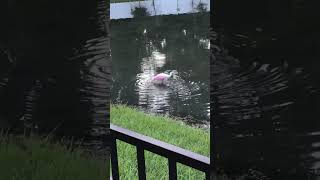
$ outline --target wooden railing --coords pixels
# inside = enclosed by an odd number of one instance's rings
[[[169,180],[177,180],[177,162],[201,171],[205,173],[206,180],[209,180],[210,176],[210,160],[209,158],[178,147],[155,139],[129,130],[112,124],[110,126],[112,135],[111,142],[112,140],[111,149],[112,178],[114,180],[119,180],[119,172],[117,150],[117,146],[116,141],[120,140],[130,144],[136,146],[137,150],[138,172],[139,180],[146,180],[146,172],[145,161],[144,150],[146,150],[167,158],[169,166]]]

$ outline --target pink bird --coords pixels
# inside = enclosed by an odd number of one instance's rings
[[[153,82],[153,83],[161,85],[165,85],[165,84],[169,78],[171,78],[173,76],[173,72],[170,72],[170,74],[161,73],[154,76],[152,80]]]

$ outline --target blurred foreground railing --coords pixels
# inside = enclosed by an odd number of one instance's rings
[[[146,172],[145,161],[144,150],[146,150],[167,158],[169,166],[169,180],[177,180],[177,162],[201,171],[206,174],[206,179],[209,180],[210,176],[210,160],[209,158],[178,147],[143,135],[115,125],[111,124],[110,126],[112,135],[111,142],[112,140],[111,149],[112,178],[114,180],[119,180],[119,172],[117,151],[117,147],[116,140],[120,140],[130,144],[136,146],[137,150],[138,172],[139,180],[146,180]]]

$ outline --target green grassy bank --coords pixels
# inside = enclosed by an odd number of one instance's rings
[[[136,109],[122,105],[111,105],[111,122],[114,124],[131,130],[154,138],[180,147],[209,157],[210,152],[209,145],[209,131],[191,127],[167,117],[146,114]],[[118,141],[118,146],[119,166],[121,179],[127,179],[129,180],[138,179],[137,172],[137,168],[136,151],[135,147],[120,141]],[[168,179],[168,167],[166,159],[147,151],[146,156],[147,179],[158,179],[156,180]],[[204,174],[201,172],[178,163],[178,179],[193,180],[199,180],[204,179]]]
[[[100,159],[84,153],[84,151],[77,147],[72,151],[64,145],[60,143],[51,143],[42,138],[34,137],[30,138],[24,137],[16,137],[0,135],[0,179],[3,180],[90,180],[98,180],[109,179],[109,162]]]

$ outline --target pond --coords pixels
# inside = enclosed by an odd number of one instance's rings
[[[214,25],[215,29],[213,49],[212,87],[214,127],[215,157],[216,166],[223,172],[231,176],[265,180],[269,179],[276,180],[288,179],[295,180],[307,179],[314,180],[319,180],[320,158],[320,123],[319,119],[320,105],[319,53],[320,43],[319,33],[315,33],[320,24],[309,18],[319,11],[315,8],[311,11],[305,7],[312,7],[312,2],[299,3],[289,7],[283,3],[275,7],[265,3],[249,1],[254,8],[243,2],[226,1],[217,12],[217,17]]]
[[[108,1],[100,1],[51,1],[43,0],[32,3],[12,2],[9,7],[10,24],[6,29],[8,33],[0,38],[8,38],[0,43],[0,128],[9,127],[16,133],[23,133],[26,128],[45,134],[52,133],[63,136],[88,137],[88,143],[101,144],[101,136],[106,136],[109,132],[108,108],[110,93],[111,72],[110,67],[108,29],[105,24],[108,20],[107,13]]]
[[[178,15],[136,17],[131,19],[111,20],[111,27],[112,75],[113,79],[112,98],[112,103],[122,103],[138,107],[146,112],[157,113],[170,116],[179,117],[189,123],[195,125],[208,125],[210,116],[209,93],[209,62],[209,12],[202,12],[202,13]],[[152,77],[161,72],[167,73],[174,72],[174,78],[167,83],[166,86],[158,86],[152,83]]]

